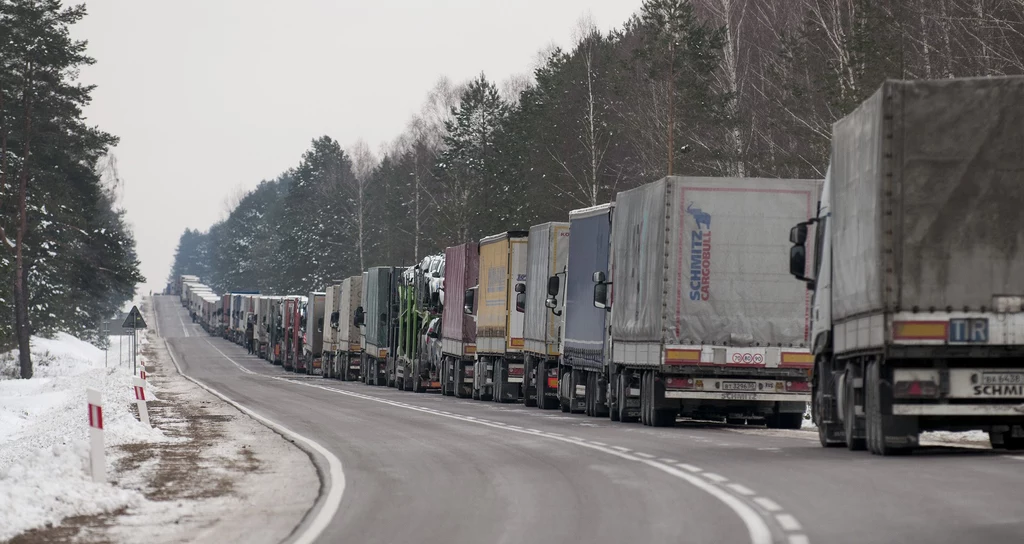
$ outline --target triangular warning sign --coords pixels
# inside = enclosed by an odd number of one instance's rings
[[[122,325],[122,328],[129,329],[145,329],[147,326],[137,306],[133,306]]]

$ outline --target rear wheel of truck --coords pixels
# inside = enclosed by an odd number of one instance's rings
[[[620,416],[619,405],[621,401],[618,376],[617,374],[611,374],[611,394],[608,400],[608,416],[611,421],[615,422],[619,421]]]
[[[867,366],[865,379],[866,397],[865,421],[867,430],[867,445],[872,454],[885,456],[906,454],[910,452],[910,448],[893,447],[886,444],[885,437],[887,433],[887,423],[881,412],[881,380],[880,376],[881,370],[881,363],[877,361],[870,361]]]
[[[566,388],[571,382],[571,372],[566,371],[561,374],[559,382],[558,395],[559,406],[562,412],[566,413],[570,412],[570,401]]]
[[[578,407],[577,392],[579,385],[583,384],[586,389],[586,383],[584,379],[585,373],[579,370],[569,370],[570,382],[566,395],[569,400],[569,413],[584,413],[587,409],[580,410]],[[584,401],[586,401],[586,395],[589,391],[584,393]]]
[[[619,389],[618,403],[619,421],[625,423],[637,422],[638,418],[629,414],[628,405],[628,398],[630,386],[630,378],[624,373],[620,373],[618,383],[619,381],[618,391]]]
[[[541,394],[540,381],[540,376],[532,357],[527,356],[524,361],[523,384],[523,402],[525,407],[535,407],[538,403],[538,399]]]
[[[821,376],[824,375],[826,362],[822,360],[818,360],[814,373],[814,378],[812,382],[812,413],[815,417],[815,422],[819,439],[821,446],[827,448],[843,446],[844,442],[835,438],[838,433],[837,425],[823,422],[824,418],[826,403],[833,402],[825,393],[824,389],[820,384]],[[831,413],[836,413],[835,406],[832,407]]]
[[[843,419],[844,434],[847,448],[852,451],[860,451],[866,449],[866,439],[862,437],[857,437],[857,418],[855,410],[856,401],[853,374],[848,367],[845,383]]]
[[[596,374],[592,372],[586,371],[585,374],[586,393],[585,398],[585,414],[589,417],[596,417],[596,403],[595,399],[596,395]]]

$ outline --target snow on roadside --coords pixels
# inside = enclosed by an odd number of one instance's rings
[[[94,514],[138,504],[145,499],[138,492],[119,488],[107,483],[93,483],[88,472],[88,438],[86,388],[93,388],[103,392],[105,439],[108,479],[112,473],[115,460],[110,447],[127,443],[172,441],[160,431],[142,426],[128,408],[134,401],[131,367],[119,366],[116,356],[105,365],[104,351],[65,333],[50,339],[32,337],[34,376],[31,380],[8,379],[17,374],[18,350],[0,355],[0,542],[29,529],[57,523],[66,516]],[[109,353],[116,354],[123,337],[113,336]]]

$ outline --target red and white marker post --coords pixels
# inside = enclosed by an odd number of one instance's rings
[[[146,383],[143,379],[137,378],[133,378],[134,389],[139,415],[140,421],[148,427],[150,426],[150,422],[146,400]]]
[[[102,396],[99,391],[92,389],[87,389],[88,419],[90,430],[90,464],[93,482],[105,482],[105,460],[103,430],[103,415]]]

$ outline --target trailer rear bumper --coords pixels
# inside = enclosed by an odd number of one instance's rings
[[[664,397],[668,399],[693,400],[710,400],[784,402],[810,402],[812,397],[808,394],[764,393],[728,392],[705,392],[670,390],[666,390]]]
[[[1024,417],[1024,404],[892,404],[892,414],[902,416],[991,416]]]

